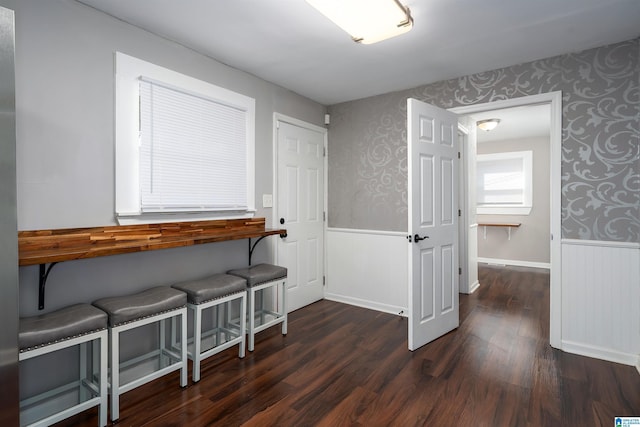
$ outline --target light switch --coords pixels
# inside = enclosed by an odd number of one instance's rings
[[[272,194],[263,194],[263,208],[269,208],[273,207],[273,199]]]

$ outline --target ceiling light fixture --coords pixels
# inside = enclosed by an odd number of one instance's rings
[[[482,130],[485,131],[490,131],[496,128],[500,122],[500,119],[494,118],[490,119],[482,120],[476,122],[476,126]]]
[[[406,33],[413,27],[413,21],[408,8],[403,6],[398,0],[305,0],[311,5],[349,34],[356,43],[371,44]]]

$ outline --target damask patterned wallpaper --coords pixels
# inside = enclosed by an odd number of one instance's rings
[[[632,242],[640,242],[640,38],[630,41],[435,83],[412,89],[339,104],[329,107],[331,122],[329,131],[328,212],[330,227],[393,231],[407,231],[407,220],[406,98],[413,97],[443,108],[489,102],[561,90],[563,94],[562,181],[562,226],[564,238]]]

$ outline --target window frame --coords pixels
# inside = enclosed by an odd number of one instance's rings
[[[530,149],[525,151],[506,152],[483,154],[477,154],[476,163],[476,174],[480,170],[479,164],[483,162],[494,162],[518,160],[522,161],[522,168],[524,177],[523,194],[523,201],[519,204],[481,204],[479,190],[476,196],[476,210],[477,214],[512,215],[529,215],[533,206],[533,153]],[[476,175],[476,181],[478,180]]]
[[[120,224],[127,224],[197,220],[249,218],[255,214],[255,100],[249,97],[116,51],[115,58],[115,187],[115,210],[116,218]],[[141,77],[157,80],[192,93],[196,93],[246,111],[246,155],[247,209],[233,210],[143,212],[141,206],[140,183],[140,114],[139,85]]]

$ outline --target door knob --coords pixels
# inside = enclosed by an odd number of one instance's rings
[[[279,222],[280,222],[281,225],[285,223],[285,219],[284,218],[280,218]]]
[[[430,237],[428,236],[421,237],[419,234],[416,233],[414,236],[414,242],[416,242],[427,239]]]

